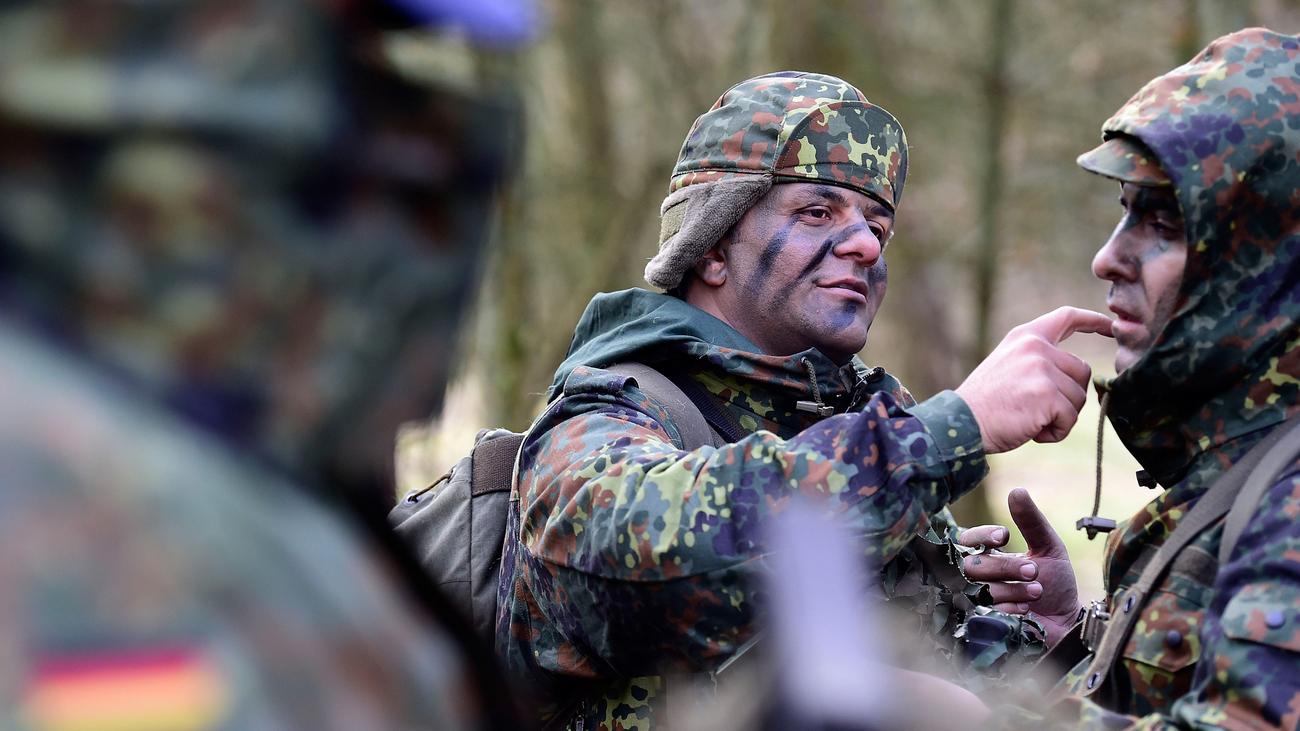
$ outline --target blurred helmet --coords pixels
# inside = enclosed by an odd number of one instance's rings
[[[0,15],[0,309],[35,325],[224,439],[307,481],[391,497],[390,459],[397,425],[435,411],[445,386],[456,326],[475,282],[495,191],[516,146],[518,116],[510,95],[444,79],[399,62],[395,42],[431,21],[473,40],[508,43],[526,36],[533,24],[531,8],[519,0],[316,3],[290,0],[61,0],[13,4]]]

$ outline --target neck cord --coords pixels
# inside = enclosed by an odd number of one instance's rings
[[[1107,533],[1114,529],[1116,525],[1115,520],[1098,517],[1100,507],[1102,487],[1103,454],[1104,434],[1108,407],[1111,394],[1107,391],[1101,395],[1097,433],[1095,485],[1093,509],[1090,516],[1078,519],[1075,528],[1086,531],[1088,539],[1092,540],[1099,533]]]

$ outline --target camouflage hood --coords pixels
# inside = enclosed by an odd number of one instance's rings
[[[776,391],[796,400],[813,398],[808,367],[815,373],[818,396],[843,412],[857,397],[869,369],[857,357],[840,367],[815,348],[789,356],[762,355],[761,349],[724,322],[678,298],[641,289],[630,289],[612,293],[599,293],[592,299],[577,325],[567,358],[559,367],[548,396],[554,400],[570,373],[580,365],[599,368],[626,361],[642,362],[670,373],[705,369],[724,372],[733,379],[767,392]],[[891,390],[901,390],[890,376],[883,385]]]
[[[1111,383],[1110,420],[1130,451],[1166,486],[1180,479],[1196,457],[1243,436],[1277,424],[1300,407],[1300,125],[1300,38],[1250,28],[1219,39],[1186,64],[1150,82],[1103,125],[1104,138],[1127,135],[1137,138],[1152,152],[1173,185],[1185,219],[1189,254],[1174,315],[1145,355]],[[1096,151],[1079,159],[1088,168]]]

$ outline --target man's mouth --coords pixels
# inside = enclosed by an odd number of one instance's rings
[[[847,295],[855,295],[864,303],[869,300],[870,290],[868,283],[863,280],[855,278],[843,278],[816,283],[818,287],[826,289],[836,290]]]
[[[1108,308],[1115,314],[1119,321],[1141,324],[1141,319],[1131,311],[1113,302],[1108,302]]]
[[[1144,342],[1147,336],[1146,325],[1142,318],[1131,310],[1112,302],[1108,304],[1108,308],[1116,315],[1116,319],[1112,322],[1112,333],[1119,347],[1131,347],[1136,343]]]

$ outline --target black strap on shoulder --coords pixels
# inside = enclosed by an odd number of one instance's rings
[[[748,435],[748,431],[741,427],[732,416],[725,412],[716,399],[705,390],[699,383],[688,378],[684,378],[679,381],[673,381],[685,394],[699,410],[714,432],[721,436],[725,443],[733,443],[739,441]]]
[[[471,497],[492,492],[509,492],[512,488],[516,460],[525,435],[521,433],[512,433],[485,441],[475,446],[471,453]]]
[[[1219,478],[1183,519],[1145,567],[1135,585],[1116,598],[1105,633],[1088,669],[1082,695],[1092,696],[1104,687],[1139,617],[1149,595],[1174,561],[1180,551],[1198,535],[1234,508],[1234,504],[1247,501],[1242,486],[1258,471],[1266,489],[1276,475],[1276,471],[1294,458],[1294,447],[1276,459],[1271,458],[1293,442],[1288,438],[1287,444],[1281,444],[1283,436],[1298,433],[1291,422],[1275,429]],[[1267,456],[1269,463],[1282,462],[1279,466],[1266,472],[1263,463]],[[1258,500],[1258,494],[1245,511],[1247,519]]]
[[[640,363],[626,362],[608,366],[606,370],[635,378],[640,389],[664,406],[678,430],[682,440],[681,449],[693,450],[705,445],[720,446],[728,441],[712,429],[697,404],[675,383],[656,369]]]

